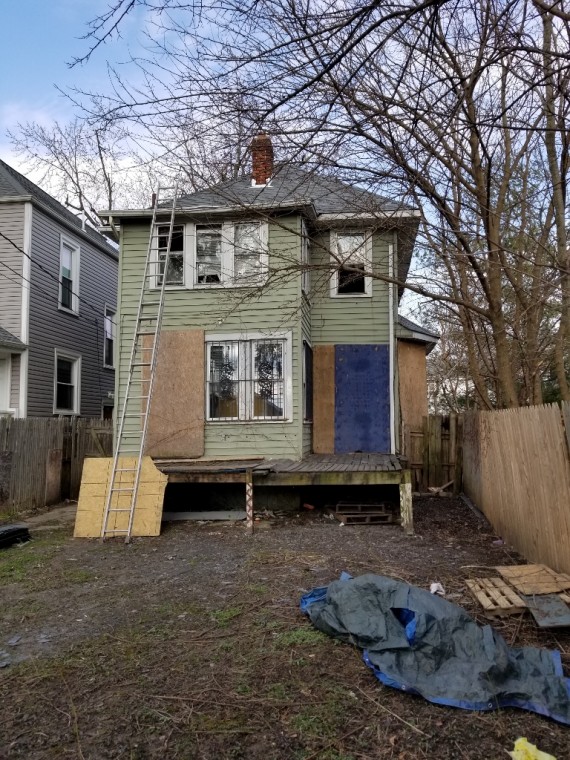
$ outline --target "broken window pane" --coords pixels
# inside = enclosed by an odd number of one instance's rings
[[[184,285],[184,225],[173,226],[166,282],[166,285]],[[162,279],[168,248],[169,225],[162,225],[158,227],[158,269],[157,284],[160,288],[162,284]]]
[[[365,269],[365,232],[352,233],[337,233],[336,238],[337,249],[336,253],[341,263],[338,269],[338,280],[337,293],[341,295],[346,294],[366,294]]]
[[[222,230],[221,225],[211,227],[203,226],[196,226],[196,283],[221,283],[221,264]]]
[[[236,224],[234,230],[234,279],[237,284],[246,284],[258,281],[261,274],[262,260],[261,256],[262,252],[261,225],[256,222],[252,223],[246,223]]]

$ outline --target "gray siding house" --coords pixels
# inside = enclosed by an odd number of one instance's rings
[[[111,417],[114,401],[114,353],[118,252],[101,234],[86,226],[71,212],[25,177],[0,160],[0,413],[22,418],[32,416],[77,415],[92,417]]]

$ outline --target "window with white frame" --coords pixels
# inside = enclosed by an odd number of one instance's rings
[[[80,385],[80,357],[76,356],[71,356],[56,350],[55,357],[54,407],[53,410],[55,414],[79,414]]]
[[[170,252],[166,274],[166,286],[184,286],[184,225],[175,225],[172,229],[172,233],[170,243]],[[156,283],[157,287],[161,287],[165,269],[166,261],[169,249],[169,241],[170,225],[159,225],[157,231],[157,270]]]
[[[114,348],[116,335],[115,316],[115,310],[105,306],[104,323],[104,366],[110,368],[114,368]]]
[[[60,243],[60,262],[59,285],[59,306],[63,309],[76,313],[79,311],[79,257],[80,251],[79,246],[68,239],[62,237]]]
[[[208,419],[214,421],[269,421],[286,419],[290,402],[287,398],[290,385],[288,343],[286,338],[258,338],[247,340],[223,340],[207,342],[207,392]]]
[[[193,282],[195,287],[207,286],[246,287],[261,284],[266,275],[268,263],[267,240],[267,224],[257,221],[201,225],[195,225],[194,230],[194,239],[195,261]]]
[[[372,292],[372,278],[366,274],[371,265],[371,237],[368,231],[332,231],[331,236],[331,244],[332,258],[335,268],[331,282],[331,295],[335,297],[352,296],[370,296]]]
[[[310,290],[309,249],[309,241],[306,223],[303,219],[301,225],[301,257],[302,273],[301,278],[302,292],[308,295]]]
[[[217,284],[222,282],[222,224],[209,226],[203,225],[196,225],[195,231],[196,259],[196,263],[195,267],[197,284]]]

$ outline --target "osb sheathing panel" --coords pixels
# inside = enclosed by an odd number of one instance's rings
[[[95,538],[101,535],[106,499],[112,467],[112,458],[87,458],[84,463],[74,533],[75,537]],[[144,457],[142,464],[132,530],[132,536],[159,536],[160,530],[167,476],[158,470],[150,457]],[[120,530],[128,527],[129,512],[111,513],[107,528]],[[134,472],[118,472],[114,487],[121,488],[132,486],[134,479]],[[126,492],[114,495],[112,506],[120,508],[130,508],[130,493]],[[119,460],[118,468],[135,468],[137,459],[130,457],[124,457]]]
[[[403,428],[414,430],[422,430],[423,417],[428,414],[426,366],[425,345],[398,340],[397,346],[400,410]]]
[[[183,330],[179,331],[161,331],[156,367],[156,375],[153,388],[145,449],[145,454],[155,457],[198,457],[204,455],[205,385],[204,330]],[[147,369],[142,379],[149,379]]]
[[[313,362],[313,449],[315,453],[334,453],[335,387],[335,345],[318,345],[314,347]]]

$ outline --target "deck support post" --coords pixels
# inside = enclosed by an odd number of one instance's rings
[[[253,497],[253,474],[251,469],[246,471],[245,478],[246,504],[246,527],[249,533],[253,534],[254,522]]]
[[[412,491],[411,478],[411,471],[407,469],[402,471],[402,480],[399,486],[401,523],[405,531],[409,535],[413,535],[414,531],[413,520]]]

